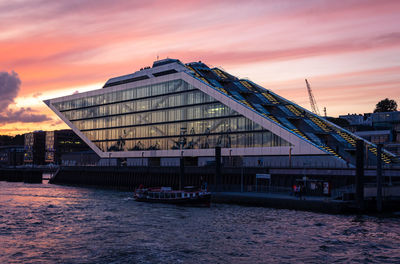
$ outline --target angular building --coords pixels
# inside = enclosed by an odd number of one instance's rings
[[[218,68],[210,68],[202,62],[184,64],[178,60],[172,59],[154,61],[153,66],[144,68],[137,72],[108,80],[102,89],[72,95],[44,101],[48,106],[80,137],[102,158],[119,158],[126,159],[128,165],[143,165],[152,164],[164,166],[175,166],[180,156],[186,157],[199,166],[208,164],[214,159],[215,147],[220,145],[225,161],[241,162],[248,166],[290,166],[345,167],[355,163],[355,141],[361,138],[288,100],[246,79],[240,79]],[[376,146],[364,140],[366,147],[366,157],[370,165],[376,162]],[[382,157],[384,163],[389,164],[395,161],[395,156],[385,150]]]

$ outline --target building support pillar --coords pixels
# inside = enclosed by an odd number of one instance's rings
[[[221,174],[221,148],[222,147],[219,146],[215,147],[215,164],[216,168],[215,175],[215,181],[216,191],[220,191],[221,189],[221,181],[222,183]]]
[[[357,140],[356,143],[356,180],[355,178],[356,186],[356,197],[357,207],[361,213],[364,209],[364,141],[362,140]]]
[[[179,177],[180,175],[179,180],[179,190],[182,190],[184,186],[185,182],[184,184],[184,159],[182,155],[180,158],[180,170]]]
[[[377,204],[377,210],[378,212],[382,212],[382,160],[381,156],[382,152],[382,144],[378,144],[377,147],[377,177],[376,182],[377,182],[376,186],[377,190],[377,194],[376,198]]]

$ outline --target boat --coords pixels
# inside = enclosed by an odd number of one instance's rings
[[[211,193],[205,189],[201,189],[191,186],[186,187],[182,190],[174,190],[170,187],[146,188],[141,186],[135,190],[134,195],[134,199],[137,201],[142,202],[165,203],[172,204],[189,206],[193,206],[210,207],[211,201]]]

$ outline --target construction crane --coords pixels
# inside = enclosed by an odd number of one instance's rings
[[[305,80],[308,92],[310,103],[312,110],[313,113],[318,115],[319,117],[320,115],[320,113],[316,102],[312,92],[311,87],[308,81],[307,80],[306,78]]]

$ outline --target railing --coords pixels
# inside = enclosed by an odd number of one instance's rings
[[[283,193],[288,194],[292,192],[293,191],[291,187],[273,186],[255,185],[247,185],[247,190],[243,190],[249,192],[273,193]]]
[[[279,104],[279,102],[275,97],[268,93],[264,92],[261,94],[271,102],[274,104]]]
[[[324,132],[328,132],[328,133],[332,131],[328,126],[317,118],[315,117],[310,117],[310,120],[313,122],[323,130]]]
[[[243,185],[243,186],[236,184],[223,184],[225,185],[219,187],[218,189],[219,191],[232,192],[249,192],[260,193],[291,194],[292,192],[292,188],[290,187],[275,186],[255,185]],[[216,186],[210,186],[211,191],[212,191],[216,190]]]
[[[54,182],[54,180],[59,172],[61,167],[59,166],[55,172],[53,173],[49,179],[50,184],[53,180]]]
[[[297,108],[292,105],[286,105],[286,109],[287,108],[293,113],[297,116],[304,116]]]
[[[340,198],[344,196],[342,195],[345,193],[354,193],[356,189],[356,188],[354,184],[346,186],[345,186],[335,189],[334,188],[331,192],[331,195],[332,199]]]

